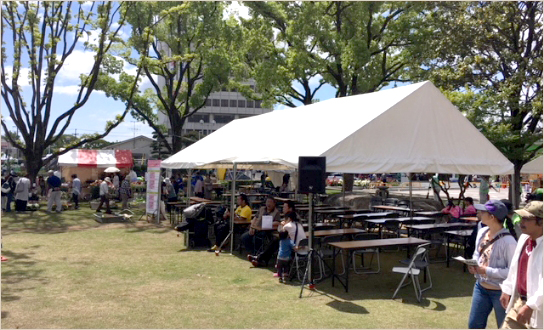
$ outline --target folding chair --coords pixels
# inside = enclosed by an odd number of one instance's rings
[[[342,236],[327,236],[322,239],[322,246],[319,250],[320,259],[319,264],[321,276],[322,277],[326,275],[324,262],[326,258],[327,259],[332,260],[333,256],[333,251],[329,248],[327,243],[332,242],[338,242],[342,241]],[[342,273],[337,274],[339,275],[343,275],[345,271],[345,265],[344,258],[342,254],[340,254],[341,258],[342,269]]]
[[[392,299],[395,299],[396,296],[401,287],[403,287],[409,284],[410,282],[404,283],[408,276],[410,276],[411,281],[413,284],[417,300],[421,303],[422,293],[432,287],[432,283],[430,275],[430,271],[428,268],[428,249],[430,245],[429,243],[424,243],[426,244],[419,245],[408,266],[409,267],[395,267],[391,270],[395,273],[400,273],[404,275],[401,281],[397,287],[393,295]],[[416,262],[423,268],[425,268],[429,279],[430,283],[428,287],[422,289],[419,280],[420,269],[417,267]]]
[[[352,257],[353,269],[356,274],[374,274],[380,272],[380,267],[379,248],[375,248],[373,249],[367,249],[356,251],[354,252]],[[354,236],[354,240],[362,240],[379,239],[379,235],[376,233],[361,233]],[[366,268],[364,265],[364,254],[370,254],[371,256],[370,262]],[[374,257],[376,254],[377,264],[377,271],[370,271]],[[357,268],[356,260],[356,256],[361,255],[361,263],[362,268]]]
[[[295,252],[294,262],[291,263],[290,275],[289,277],[290,279],[296,275],[297,279],[302,282],[308,260],[309,250],[307,253],[303,253]],[[298,245],[299,249],[304,247],[308,247],[309,242],[307,238],[300,240]],[[297,274],[293,274],[294,271]]]

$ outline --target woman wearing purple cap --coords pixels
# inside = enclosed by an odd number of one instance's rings
[[[495,309],[495,315],[498,327],[502,326],[505,316],[505,310],[500,303],[501,290],[500,285],[507,277],[511,261],[517,244],[515,239],[503,225],[508,213],[507,207],[501,202],[497,200],[490,200],[485,204],[476,204],[477,216],[487,226],[480,229],[477,234],[475,250],[473,254],[473,259],[478,261],[478,266],[469,266],[468,268],[470,273],[475,275],[477,280],[474,289],[468,327],[472,329],[486,328],[488,317],[492,310]]]

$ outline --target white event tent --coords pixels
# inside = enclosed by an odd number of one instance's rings
[[[508,174],[513,171],[513,164],[463,116],[457,108],[430,82],[426,82],[365,94],[333,99],[295,108],[275,111],[257,116],[235,120],[213,133],[163,161],[160,167],[175,169],[214,168],[297,169],[299,156],[326,156],[326,172],[357,173],[428,173],[483,174],[491,175]],[[231,217],[234,213],[234,184],[231,202]],[[231,218],[231,234],[233,224]]]
[[[521,172],[523,174],[543,174],[543,166],[544,168],[543,161],[543,156],[541,156],[527,163],[522,167]]]
[[[358,173],[442,173],[498,175],[512,173],[513,164],[481,134],[430,81],[420,83],[371,93],[332,99],[301,107],[274,111],[261,115],[233,121],[217,131],[163,161],[161,166],[165,168],[207,168],[230,167],[237,162],[237,168],[297,169],[299,156],[326,156],[327,172]]]

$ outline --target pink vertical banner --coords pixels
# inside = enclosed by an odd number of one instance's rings
[[[160,172],[161,160],[148,160],[147,175],[146,206],[146,214],[152,214],[156,213],[159,208],[159,202]]]

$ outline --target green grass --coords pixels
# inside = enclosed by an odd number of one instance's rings
[[[219,256],[200,250],[186,250],[176,232],[166,227],[151,225],[143,221],[131,224],[114,224],[102,225],[94,221],[91,210],[85,209],[50,215],[40,212],[16,216],[12,214],[2,217],[3,253],[10,261],[2,263],[2,328],[466,328],[474,279],[456,263],[449,269],[443,264],[432,264],[433,288],[425,293],[423,303],[417,303],[412,286],[401,289],[398,299],[390,299],[401,277],[390,272],[391,268],[406,257],[405,252],[385,252],[381,254],[382,272],[377,275],[354,275],[350,277],[350,292],[346,293],[338,283],[333,289],[330,278],[317,285],[318,292],[305,291],[302,299],[298,298],[300,287],[296,284],[283,286],[272,276],[273,268],[252,268],[243,257],[224,253]],[[490,318],[488,327],[496,327],[494,318]]]

